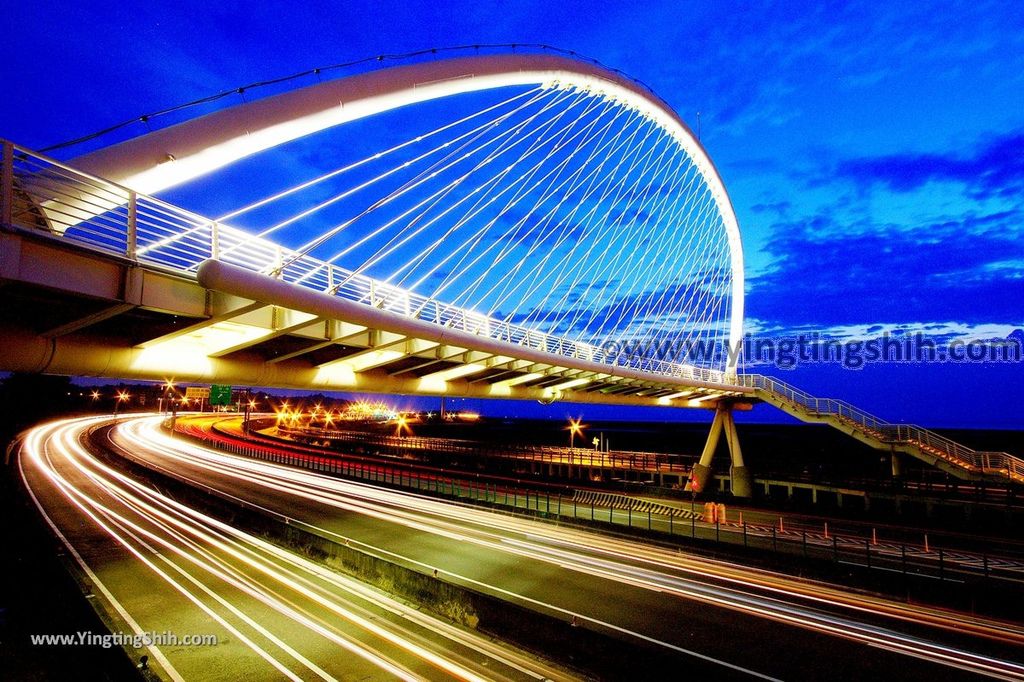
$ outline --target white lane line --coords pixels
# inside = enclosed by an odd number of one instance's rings
[[[146,634],[141,627],[92,570],[64,534],[60,530],[45,509],[36,495],[27,479],[23,465],[23,458],[19,454],[18,461],[19,471],[24,485],[38,510],[53,532],[57,536],[73,558],[89,579],[100,591],[106,599],[129,626],[137,637],[141,637]],[[186,682],[181,675],[170,662],[158,646],[149,644],[146,648],[160,665],[175,682]]]

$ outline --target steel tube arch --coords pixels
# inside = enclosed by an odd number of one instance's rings
[[[86,154],[69,161],[70,165],[142,193],[151,194],[186,182],[253,154],[338,125],[408,105],[449,96],[502,87],[535,85],[584,89],[615,100],[642,113],[674,138],[690,157],[713,196],[728,238],[732,274],[729,343],[734,349],[741,342],[744,310],[744,262],[738,222],[720,174],[699,141],[679,116],[653,94],[621,75],[593,64],[555,55],[507,54],[453,58],[393,67],[320,83],[251,102],[237,105]],[[737,372],[738,354],[730,354],[726,370],[730,374]]]

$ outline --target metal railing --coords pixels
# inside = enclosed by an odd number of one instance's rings
[[[654,472],[674,472],[689,473],[693,462],[691,457],[667,453],[622,450],[596,451],[591,448],[509,443],[493,444],[470,440],[424,436],[394,435],[339,429],[277,424],[277,431],[294,439],[325,440],[337,443],[354,443],[388,449],[396,453],[423,452],[454,454],[469,454],[486,458],[492,457],[545,463]]]
[[[763,392],[778,401],[806,414],[827,419],[831,418],[850,426],[864,434],[886,444],[911,446],[963,468],[982,473],[1004,474],[1011,479],[1024,483],[1024,460],[1004,452],[979,452],[932,431],[913,425],[888,423],[843,401],[826,398],[817,398],[777,379],[762,375],[742,375],[738,378],[741,384]]]
[[[514,324],[432,299],[291,249],[91,175],[7,141],[2,141],[4,151],[0,184],[3,224],[12,228],[35,230],[95,251],[122,257],[134,262],[193,276],[204,260],[215,259],[348,300],[507,343],[537,349],[550,354],[635,370],[654,375],[720,384],[736,384],[733,373],[631,354],[609,352],[597,345],[568,339]]]
[[[183,428],[175,426],[176,433],[218,450],[254,459],[305,469],[344,479],[356,480],[462,503],[501,509],[516,515],[545,518],[619,531],[656,533],[659,540],[698,541],[720,547],[731,545],[801,560],[808,566],[820,566],[823,560],[844,566],[844,572],[854,565],[871,570],[902,574],[904,578],[927,576],[927,583],[981,579],[1019,587],[1021,560],[1015,555],[978,553],[956,547],[942,548],[952,540],[934,536],[930,545],[920,545],[906,538],[880,538],[873,532],[848,528],[832,530],[809,527],[799,519],[759,524],[725,518],[724,508],[712,523],[701,512],[707,507],[670,507],[647,500],[588,489],[584,490],[536,482],[520,485],[498,479],[480,478],[413,464],[346,455],[295,451],[248,442],[222,440],[199,428]]]

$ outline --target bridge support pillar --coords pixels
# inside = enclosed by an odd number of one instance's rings
[[[752,489],[753,481],[750,471],[745,465],[743,458],[738,435],[733,416],[731,406],[719,407],[723,414],[723,428],[731,459],[731,468],[730,473],[732,493],[734,497],[748,498],[752,497]]]
[[[751,497],[753,480],[751,475],[744,462],[733,417],[731,405],[719,403],[700,460],[693,468],[686,490],[697,492],[704,491],[712,476],[712,462],[720,437],[724,432],[731,459],[731,467],[730,471],[732,494],[737,497]]]
[[[891,454],[891,469],[893,478],[900,478],[903,473],[903,467],[902,456],[894,451]]]
[[[724,412],[721,407],[717,407],[715,415],[700,460],[692,469],[690,479],[686,486],[686,490],[694,492],[703,492],[712,475],[711,463],[723,428]]]

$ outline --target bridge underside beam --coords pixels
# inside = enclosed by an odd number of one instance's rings
[[[86,328],[117,316],[135,307],[132,303],[115,303],[93,313],[83,316],[41,333],[41,336],[52,338],[80,331]]]
[[[356,325],[346,325],[357,331],[339,332],[331,328],[341,326],[328,320],[323,336],[323,340],[312,343],[305,344],[295,350],[279,354],[272,358],[268,359],[268,363],[278,363],[297,358],[332,346],[349,344],[366,335],[367,331],[364,327]]]
[[[550,401],[556,398],[572,402],[710,408],[718,398],[742,395],[744,388],[659,376],[548,352],[354,303],[250,273],[261,287],[223,288],[102,254],[71,251],[51,236],[19,233],[0,234],[0,280],[9,314],[0,319],[0,370],[146,380],[219,383],[314,390],[468,396]]]
[[[499,398],[530,400],[540,400],[550,397],[547,389],[505,385],[498,391],[493,390],[491,384],[470,382],[456,377],[442,382],[430,382],[413,375],[393,376],[378,368],[360,372],[333,372],[299,361],[272,363],[255,354],[236,354],[229,358],[162,356],[134,346],[111,346],[108,341],[74,336],[44,339],[32,333],[0,328],[0,347],[7,349],[2,364],[5,371],[31,372],[138,380],[161,381],[171,378],[180,383],[224,383],[239,386],[262,386],[317,391],[341,391],[417,395],[456,395],[473,398]],[[562,398],[571,402],[650,406],[652,400],[632,395],[612,396],[565,391]]]

